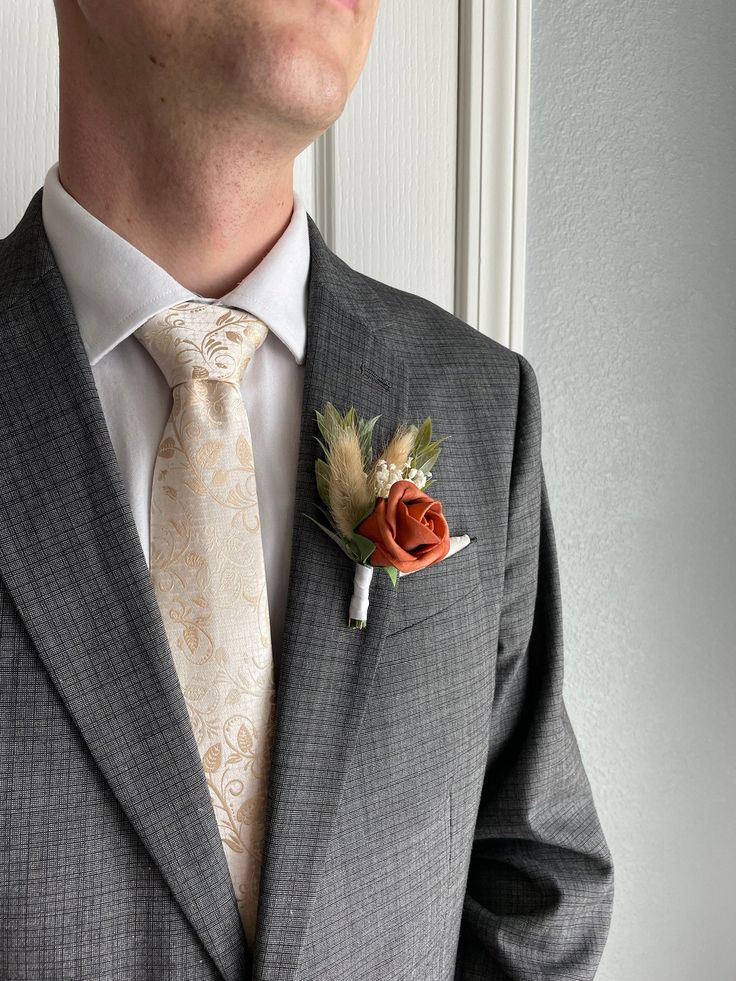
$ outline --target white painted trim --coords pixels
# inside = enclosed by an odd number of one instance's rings
[[[318,137],[314,144],[314,190],[315,210],[314,219],[328,247],[334,251],[336,247],[335,194],[335,134],[334,124]]]
[[[521,351],[523,342],[524,289],[531,28],[531,0],[459,0],[458,89],[455,305],[455,314],[516,351]]]

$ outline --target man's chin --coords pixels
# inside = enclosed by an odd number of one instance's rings
[[[279,120],[282,124],[296,132],[313,133],[312,140],[336,121],[344,110],[350,91],[345,72],[341,69],[321,70],[301,79],[295,84],[296,79],[290,78],[290,85],[275,85],[264,104],[264,116],[273,120]]]
[[[294,155],[311,144],[315,140],[334,123],[341,113],[342,107],[315,105],[292,105],[281,107],[279,112],[272,108],[269,117],[269,121],[272,127],[278,127],[284,135],[284,145],[289,147]]]

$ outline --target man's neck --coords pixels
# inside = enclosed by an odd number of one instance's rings
[[[85,209],[165,269],[173,278],[199,295],[217,298],[227,293],[251,271],[272,248],[289,223],[293,207],[293,159],[287,154],[268,153],[255,135],[250,141],[239,134],[236,146],[219,136],[216,140],[197,140],[197,133],[155,133],[147,140],[131,140],[113,125],[104,133],[97,124],[92,133],[75,131],[73,121],[62,119],[58,173],[63,186]]]

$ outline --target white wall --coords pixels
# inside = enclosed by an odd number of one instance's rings
[[[566,695],[617,869],[614,919],[598,977],[602,981],[735,981],[736,963],[733,929],[736,916],[736,766],[736,513],[736,4],[731,0],[597,3],[559,0],[535,5],[533,20],[526,296],[525,353],[537,370],[543,407],[543,448],[561,562],[566,658]]]
[[[53,3],[34,0],[0,0],[0,188],[0,237],[5,236],[18,222],[31,196],[42,183],[49,166],[58,158],[58,62],[56,28]]]
[[[335,128],[335,250],[348,262],[380,280],[421,295],[452,311],[454,296],[455,139],[458,11],[448,0],[412,0],[408,2],[384,2],[379,11],[372,47],[362,76]]]

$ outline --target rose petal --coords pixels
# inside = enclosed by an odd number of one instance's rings
[[[417,488],[413,481],[399,480],[392,485],[387,498],[379,498],[372,514],[355,530],[377,544],[369,560],[372,565],[393,565],[401,572],[408,572],[429,566],[442,559],[449,549],[449,530],[442,511],[442,505]]]

